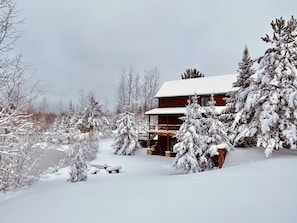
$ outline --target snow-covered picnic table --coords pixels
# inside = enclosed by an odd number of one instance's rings
[[[106,171],[106,172],[110,173],[114,172],[119,173],[119,172],[122,167],[120,166],[112,166],[105,164],[91,164],[89,165],[96,168],[89,173],[96,174],[98,172],[100,172],[100,169],[105,169]]]

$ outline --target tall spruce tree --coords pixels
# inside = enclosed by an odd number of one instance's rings
[[[78,114],[76,120],[75,127],[79,130],[75,136],[75,141],[79,142],[84,149],[83,152],[84,157],[88,160],[91,160],[95,158],[99,147],[99,142],[100,136],[104,136],[111,135],[111,133],[109,121],[102,110],[101,106],[98,100],[96,100],[94,96],[91,92],[88,97],[88,101],[85,108]]]
[[[243,107],[250,89],[249,88],[254,80],[252,75],[256,74],[255,73],[255,70],[253,68],[254,61],[250,58],[248,49],[249,48],[245,47],[243,53],[242,61],[237,65],[239,65],[237,78],[236,82],[234,82],[232,87],[237,88],[239,89],[235,92],[234,101],[236,112],[240,111]]]
[[[263,57],[259,58],[260,65],[257,77],[255,83],[251,85],[253,89],[248,94],[242,113],[242,118],[248,119],[244,132],[246,136],[250,137],[257,136],[257,145],[265,148],[266,156],[270,155],[273,149],[291,148],[295,150],[297,143],[296,117],[297,109],[297,80],[296,76],[297,72],[297,24],[296,20],[293,16],[287,23],[282,17],[271,22],[273,33],[272,37],[267,35],[261,39],[272,47],[267,49]]]
[[[207,116],[204,120],[205,125],[206,129],[205,140],[206,148],[203,153],[202,151],[199,155],[200,157],[200,162],[203,169],[204,170],[212,169],[213,168],[217,165],[214,161],[215,161],[214,156],[219,155],[218,150],[219,149],[224,149],[227,151],[229,151],[233,149],[233,147],[227,134],[227,132],[225,128],[223,128],[223,124],[218,120],[218,113],[215,108],[216,100],[215,102],[214,97],[212,94],[208,103],[208,107],[204,107],[205,111],[205,113]]]
[[[201,111],[201,107],[198,103],[198,99],[195,95],[191,100],[189,99],[186,107],[186,111],[185,116],[181,118],[183,122],[176,136],[178,141],[175,145],[173,149],[176,154],[175,161],[174,159],[173,166],[174,168],[181,170],[186,173],[194,173],[202,171],[202,169],[199,164],[197,157],[197,152],[199,149],[204,147],[204,141],[201,140],[201,134],[204,130],[204,127],[200,121],[202,117]]]
[[[222,127],[221,122],[217,120],[217,116],[214,105],[216,104],[212,95],[209,103],[209,107],[201,107],[198,103],[198,99],[195,95],[188,103],[185,116],[181,119],[184,121],[177,134],[178,143],[174,147],[174,151],[177,152],[173,165],[176,169],[180,169],[186,173],[194,173],[212,169],[216,167],[214,156],[218,155],[218,147],[224,148],[229,151],[232,147],[232,146],[226,133]],[[202,116],[202,110],[204,113]]]
[[[133,155],[140,147],[140,145],[138,141],[138,132],[135,120],[135,115],[127,110],[119,115],[119,119],[117,121],[117,128],[115,136],[113,145],[112,146],[114,150],[115,148],[115,154],[124,155]]]
[[[245,47],[243,52],[243,56],[241,62],[237,65],[239,65],[237,78],[236,82],[234,82],[232,87],[239,88],[232,93],[232,97],[229,100],[231,101],[230,105],[228,102],[227,106],[231,107],[235,113],[241,114],[245,104],[245,102],[249,93],[254,90],[254,79],[253,75],[255,74],[255,70],[253,68],[254,61],[250,58],[248,49],[249,48]],[[250,120],[250,114],[253,112],[251,111],[248,113],[244,114],[245,118],[240,118],[234,119],[233,127],[233,131],[235,135],[234,144],[236,146],[250,146],[255,144],[254,138],[246,137],[242,137],[242,133],[246,125]],[[241,116],[236,116],[239,117]]]

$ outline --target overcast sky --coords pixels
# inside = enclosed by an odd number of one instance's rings
[[[283,17],[287,20],[293,15],[296,19],[297,1],[293,0],[256,0],[245,1],[233,0],[216,1],[184,0],[17,0],[20,15],[26,20],[22,26],[23,35],[18,44],[18,50],[24,55],[26,62],[30,63],[35,69],[35,74],[46,86],[46,97],[50,103],[56,103],[61,97],[65,101],[77,98],[79,90],[94,91],[97,97],[104,104],[108,103],[109,108],[114,106],[119,77],[124,69],[129,70],[131,66],[141,75],[146,70],[156,67],[161,73],[161,83],[168,80],[180,79],[180,75],[188,68],[196,68],[207,76],[236,73],[245,45],[247,45],[251,56],[255,58],[262,55],[267,47],[261,39],[266,33],[271,34],[270,22],[276,18]]]

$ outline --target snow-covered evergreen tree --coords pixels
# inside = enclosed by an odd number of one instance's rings
[[[214,162],[214,156],[218,155],[218,149],[224,149],[227,151],[229,151],[233,149],[233,147],[227,134],[226,130],[223,125],[218,119],[218,114],[215,108],[215,103],[214,97],[215,96],[211,95],[208,107],[204,107],[207,117],[202,119],[205,124],[206,130],[204,138],[205,138],[205,143],[206,147],[205,151],[201,150],[199,154],[200,160],[200,164],[203,170],[211,169],[215,167],[217,166]]]
[[[57,143],[61,145],[67,145],[69,149],[73,149],[80,148],[83,152],[84,159],[91,160],[95,158],[98,151],[99,146],[98,142],[101,135],[102,136],[111,135],[110,125],[108,120],[104,114],[99,103],[91,93],[88,98],[88,103],[84,103],[86,107],[79,111],[75,110],[71,102],[69,109],[64,113],[59,115],[56,120],[53,126],[53,130],[49,137],[53,143]],[[69,164],[71,161],[67,160],[65,164]]]
[[[236,110],[236,112],[240,111],[243,107],[246,100],[247,95],[249,92],[249,88],[251,84],[254,80],[253,75],[255,74],[255,70],[253,68],[254,61],[250,58],[248,49],[249,48],[245,47],[243,53],[242,61],[237,65],[239,65],[237,79],[233,84],[232,87],[237,88],[239,89],[235,92],[234,98],[234,102]]]
[[[71,152],[73,149],[76,154],[79,147],[80,148],[84,157],[84,159],[89,160],[93,160],[96,156],[98,149],[98,132],[94,130],[87,131],[81,132],[83,131],[81,127],[78,123],[82,123],[81,118],[82,116],[73,110],[74,109],[69,108],[69,110],[62,114],[57,117],[55,123],[54,123],[52,132],[49,135],[50,140],[47,142],[57,144],[60,146],[67,146]],[[71,162],[71,156],[70,159],[65,161],[65,165],[69,165]]]
[[[235,108],[235,97],[236,91],[231,91],[226,93],[226,97],[223,99],[226,101],[226,105],[222,112],[221,113],[219,117],[220,121],[226,125],[226,129],[228,130],[230,129],[233,122],[235,118],[236,113]]]
[[[84,151],[84,154],[87,160],[91,160],[91,159],[95,158],[97,152],[99,147],[98,141],[101,136],[106,136],[111,135],[111,130],[109,121],[102,110],[100,103],[98,102],[92,94],[89,94],[88,100],[87,107],[82,111],[78,114],[77,119],[76,126],[80,131],[79,135],[83,136],[87,141],[84,147],[89,147],[88,151]]]
[[[73,182],[82,181],[86,181],[87,179],[87,165],[83,155],[83,151],[80,149],[78,149],[77,153],[74,155],[71,164],[71,169],[69,173],[70,175],[70,181]]]
[[[297,112],[297,80],[296,76],[297,72],[297,20],[293,17],[287,22],[282,18],[272,21],[271,25],[273,30],[273,36],[266,35],[262,40],[272,46],[267,49],[263,57],[259,59],[260,66],[253,90],[248,94],[245,105],[243,109],[243,119],[250,119],[244,131],[245,136],[252,137],[257,136],[257,146],[264,146],[267,157],[271,153],[273,149],[277,149],[288,148],[295,149],[297,142],[296,118]]]
[[[202,169],[197,158],[197,154],[200,149],[200,154],[205,147],[205,140],[201,140],[204,130],[205,132],[205,127],[201,122],[202,116],[201,111],[201,107],[198,103],[198,99],[195,95],[191,100],[189,99],[186,107],[186,111],[185,116],[181,118],[184,121],[176,135],[178,142],[174,145],[173,150],[176,154],[173,164],[174,168],[181,170],[186,173],[194,173],[202,171]]]
[[[136,125],[135,118],[134,114],[126,110],[125,112],[120,114],[118,119],[117,122],[117,128],[115,136],[113,145],[112,146],[114,150],[115,148],[115,154],[124,155],[133,155],[140,147],[140,145],[138,141],[138,128]]]
[[[173,165],[176,169],[180,169],[186,173],[193,173],[211,169],[215,167],[214,158],[218,153],[218,148],[223,148],[229,151],[232,147],[228,137],[222,126],[221,122],[217,120],[217,116],[214,105],[215,103],[212,95],[208,107],[201,107],[198,103],[197,96],[193,96],[188,102],[186,113],[184,117],[182,117],[183,121],[184,121],[177,134],[178,143],[175,143],[174,150],[177,153]],[[204,114],[202,116],[202,110]]]
[[[72,121],[73,116],[72,116],[68,113],[63,113],[56,117],[56,118],[52,126],[48,131],[46,140],[48,143],[57,144],[71,144],[71,141],[73,137],[72,134],[72,129],[75,127],[73,122]]]
[[[237,113],[237,118],[234,117],[233,124],[232,126],[234,130],[235,137],[234,141],[234,145],[239,146],[250,146],[255,144],[254,138],[247,137],[243,137],[242,133],[247,123],[249,122],[250,118],[251,111],[248,113],[242,114],[243,110],[247,97],[250,92],[254,90],[254,79],[253,75],[255,74],[255,70],[253,68],[254,61],[250,58],[247,46],[244,48],[242,60],[239,64],[238,73],[236,82],[233,83],[233,87],[238,89],[234,91],[232,99],[231,98],[232,104],[227,103],[227,107],[233,107],[236,115]]]
[[[236,113],[242,109],[246,100],[248,94],[250,90],[250,86],[254,79],[253,78],[254,73],[255,75],[255,71],[253,68],[254,61],[250,58],[248,49],[249,48],[245,47],[243,53],[242,61],[237,65],[239,65],[237,79],[232,85],[232,87],[236,89],[231,93],[229,93],[229,96],[226,107],[229,108]]]
[[[81,132],[88,132],[93,133],[97,132],[104,136],[112,135],[111,134],[111,133],[109,121],[103,112],[100,104],[95,98],[93,95],[90,95],[89,98],[88,106],[81,113],[77,123],[76,124],[78,128],[79,128]]]

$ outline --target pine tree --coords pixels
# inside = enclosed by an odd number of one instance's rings
[[[177,153],[172,166],[183,171],[186,173],[194,173],[202,171],[202,169],[199,164],[197,157],[197,152],[199,149],[204,147],[203,143],[205,142],[201,140],[201,134],[204,130],[204,127],[200,121],[202,117],[201,111],[201,107],[198,103],[198,98],[195,96],[188,100],[188,104],[186,108],[186,112],[184,117],[182,117],[183,123],[177,133],[176,137],[178,141],[174,146],[173,150]]]
[[[74,123],[72,123],[72,115],[71,117],[69,113],[63,113],[56,117],[51,129],[48,131],[47,136],[48,136],[46,140],[49,143],[58,144],[62,144],[66,145],[67,144],[71,144],[72,136],[73,131],[72,130],[75,126],[74,127]]]
[[[71,167],[71,171],[69,172],[70,176],[70,181],[73,182],[82,181],[86,181],[87,179],[87,165],[83,155],[83,151],[80,149],[79,148],[77,154],[75,154],[73,160],[72,158]]]
[[[82,148],[83,148],[84,156],[87,160],[91,160],[95,158],[99,147],[98,143],[101,136],[106,136],[111,135],[111,133],[109,121],[102,110],[100,103],[98,102],[92,94],[89,94],[88,100],[87,107],[77,115],[76,119],[75,126],[79,131],[75,137],[80,143]]]
[[[206,149],[199,154],[201,166],[202,166],[203,170],[211,169],[215,167],[217,166],[214,162],[214,156],[218,155],[218,149],[224,149],[227,151],[229,151],[233,149],[233,147],[227,134],[226,130],[223,126],[223,125],[218,119],[218,114],[215,108],[215,102],[214,97],[215,96],[211,95],[209,103],[209,106],[204,108],[207,116],[206,118],[203,118],[203,122],[204,122],[206,127],[205,142]]]
[[[270,155],[273,149],[277,149],[288,148],[295,149],[297,142],[296,118],[297,104],[297,80],[296,76],[297,72],[297,24],[296,20],[293,16],[287,23],[283,18],[277,19],[271,22],[273,32],[273,36],[266,35],[262,40],[272,46],[267,49],[263,57],[259,58],[260,65],[254,88],[248,95],[243,112],[245,113],[253,111],[245,131],[249,137],[257,136],[257,146],[263,146],[265,149],[266,156]]]
[[[253,68],[254,61],[250,58],[247,46],[244,48],[242,60],[239,64],[237,80],[233,83],[233,87],[239,89],[233,92],[231,99],[229,99],[233,103],[228,103],[226,107],[232,107],[236,114],[241,114],[241,117],[233,120],[234,121],[233,125],[235,136],[234,145],[239,146],[250,146],[255,144],[254,138],[245,137],[242,134],[246,124],[249,122],[250,118],[251,111],[244,113],[243,110],[247,97],[250,92],[254,90],[254,79],[253,75],[255,74],[255,70]]]
[[[110,125],[108,120],[104,114],[101,107],[100,103],[95,99],[93,95],[90,95],[88,105],[80,115],[76,124],[78,128],[79,128],[81,132],[89,132],[93,133],[98,132],[104,136],[112,135],[109,127]]]
[[[204,77],[204,74],[194,68],[192,69],[186,69],[186,70],[181,76],[182,79],[199,78]]]
[[[115,154],[124,155],[133,155],[140,147],[140,145],[138,141],[138,133],[134,114],[129,112],[126,110],[125,112],[119,115],[119,119],[117,121],[117,128],[115,136],[113,145],[112,146],[114,150],[115,148]]]
[[[81,149],[83,156],[85,160],[92,160],[96,157],[98,149],[98,138],[96,134],[97,132],[93,133],[93,129],[91,132],[85,131],[87,132],[82,132],[79,123],[83,123],[81,120],[82,115],[75,112],[71,107],[69,110],[62,114],[57,117],[55,122],[53,126],[52,132],[48,133],[49,137],[48,142],[60,145],[67,145],[68,149],[73,150],[73,153],[79,153],[75,150]],[[65,164],[70,165],[72,157],[69,157],[69,159],[65,160]]]
[[[209,103],[209,107],[201,107],[198,103],[198,99],[195,95],[188,103],[185,116],[182,118],[184,121],[177,134],[178,143],[174,147],[174,151],[177,152],[173,165],[176,169],[180,169],[186,173],[192,173],[199,172],[211,169],[215,167],[214,157],[218,154],[218,147],[223,148],[229,151],[232,147],[228,137],[221,124],[217,119],[217,116],[214,105],[216,104],[212,95]],[[204,109],[203,115],[201,114]]]
[[[250,58],[248,49],[249,48],[245,47],[243,53],[242,61],[239,63],[238,74],[236,82],[233,83],[232,87],[237,88],[239,90],[235,91],[234,102],[236,110],[236,112],[240,111],[243,107],[246,100],[247,95],[249,92],[249,88],[254,79],[251,77],[255,74],[255,70],[253,68],[254,61]]]
[[[225,108],[223,109],[218,118],[220,122],[221,122],[223,126],[222,127],[224,130],[228,135],[231,142],[233,142],[235,137],[235,131],[233,125],[234,121],[236,117],[235,104],[234,105],[235,95],[236,91],[231,91],[227,93],[225,98],[226,104]]]

